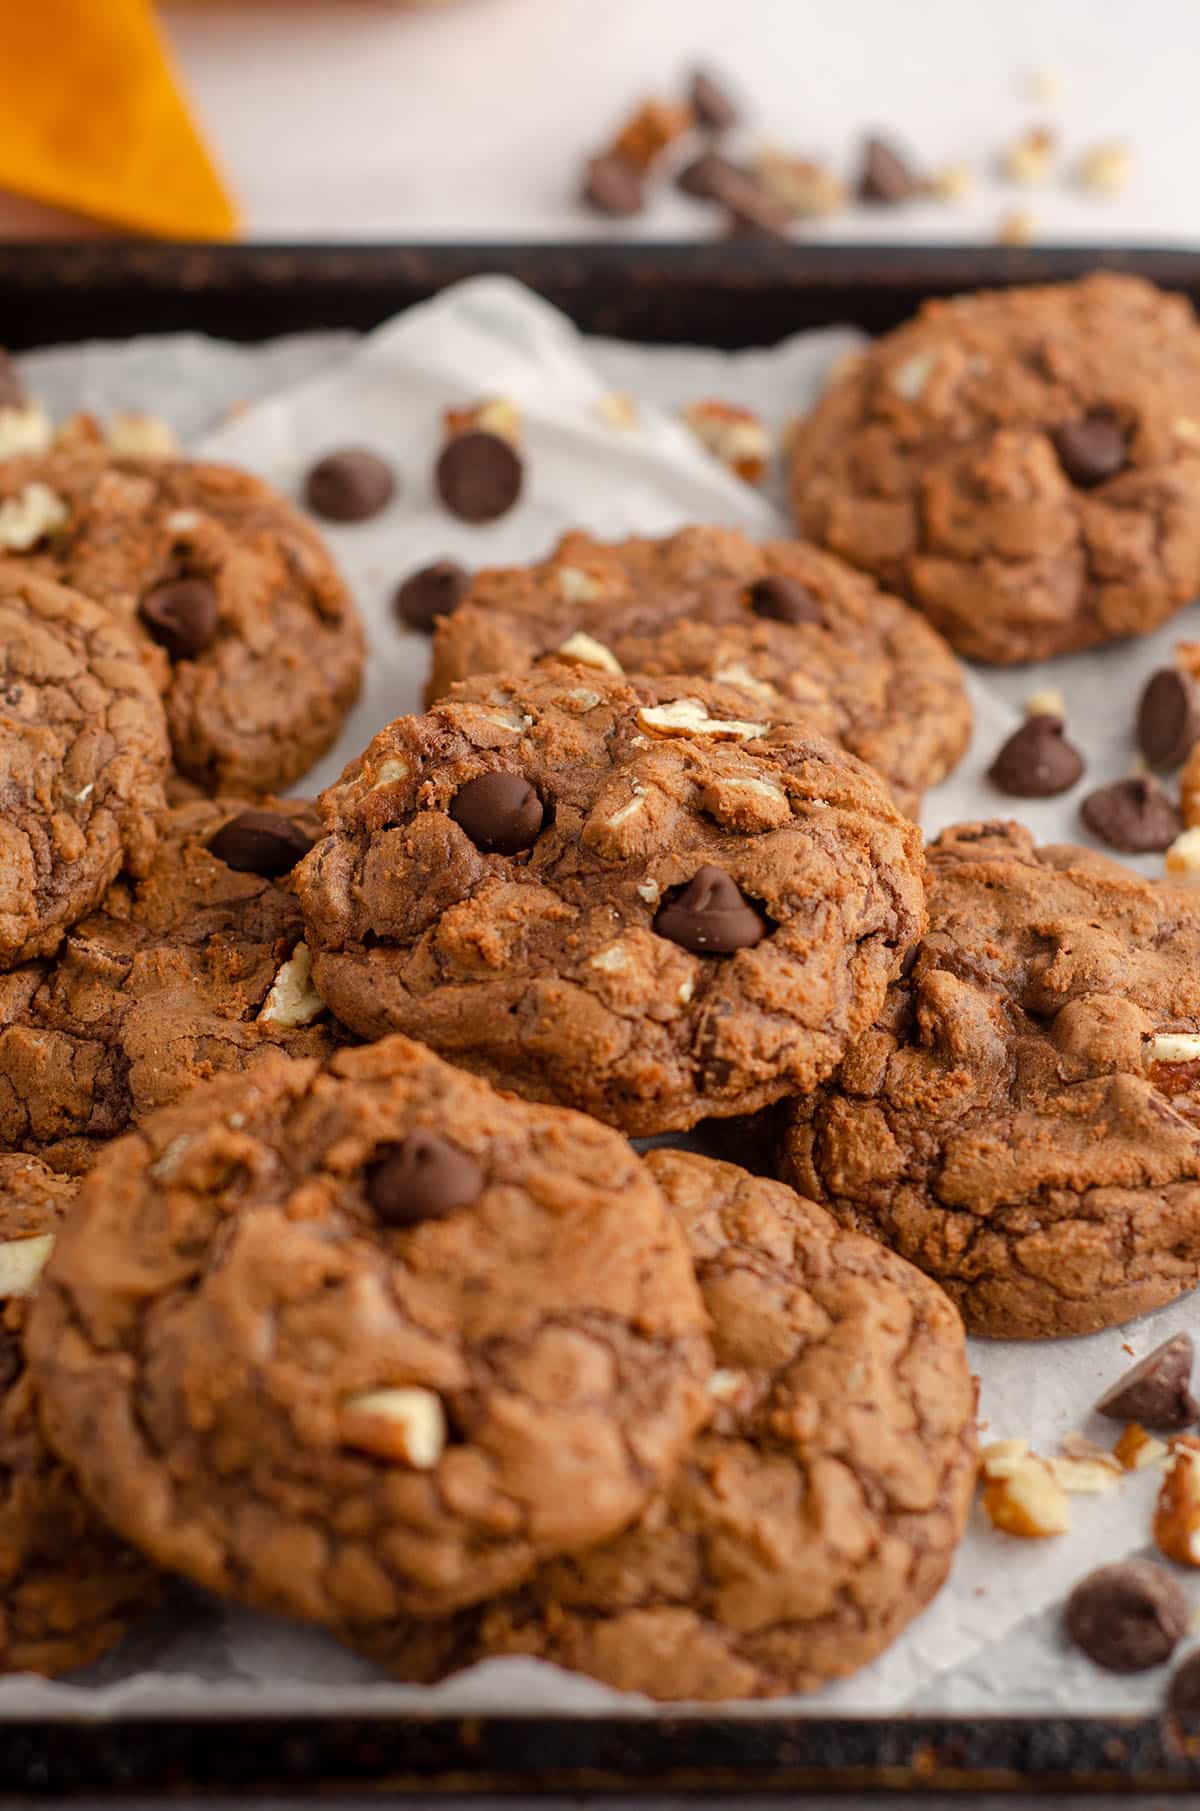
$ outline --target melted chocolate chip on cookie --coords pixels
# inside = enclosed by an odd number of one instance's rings
[[[546,811],[535,789],[523,776],[505,772],[479,775],[460,789],[450,806],[450,814],[476,845],[483,852],[512,855],[531,847],[543,826]]]
[[[193,659],[210,645],[216,633],[219,611],[216,590],[208,580],[198,577],[182,577],[165,581],[146,594],[139,608],[139,619],[152,638],[164,648],[172,661]]]
[[[756,945],[768,932],[769,926],[763,915],[746,897],[727,873],[712,865],[704,865],[688,884],[662,906],[653,922],[658,933],[684,948],[700,954],[726,954]]]
[[[480,1166],[461,1149],[430,1132],[419,1129],[378,1155],[368,1175],[367,1194],[372,1208],[383,1222],[396,1227],[445,1216],[476,1201],[485,1185]]]
[[[276,878],[288,873],[313,845],[313,839],[296,820],[277,812],[251,808],[238,814],[221,827],[208,843],[209,850],[230,868],[268,878]]]

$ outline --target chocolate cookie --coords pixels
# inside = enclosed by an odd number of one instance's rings
[[[69,1470],[49,1451],[38,1426],[36,1398],[26,1365],[23,1339],[29,1299],[76,1188],[31,1158],[4,1155],[0,1157],[0,1596],[0,1671],[57,1674],[85,1666],[117,1642],[135,1617],[155,1603],[160,1584],[151,1567],[96,1522]]]
[[[169,758],[161,706],[132,639],[106,610],[75,592],[47,581],[15,561],[0,561],[0,768],[3,774],[3,810],[0,814],[0,970],[55,949],[68,928],[94,905],[123,864],[143,872],[153,849],[164,801],[162,783]]]
[[[56,506],[23,530],[22,547],[37,568],[102,602],[139,630],[164,699],[176,767],[210,792],[261,793],[287,788],[332,745],[359,688],[364,640],[354,605],[317,531],[262,481],[240,470],[181,460],[119,458],[77,439],[46,454],[0,463],[0,541],[5,516],[34,490]]]
[[[0,1145],[37,1152],[60,1169],[83,1171],[106,1142],[217,1071],[249,1068],[272,1049],[323,1057],[344,1040],[312,988],[299,905],[291,888],[290,871],[320,833],[315,809],[297,800],[251,809],[235,801],[202,799],[171,810],[150,870],[139,883],[123,877],[110,888],[100,908],[73,928],[55,960],[26,964],[0,979]]]
[[[403,1678],[424,1683],[477,1659],[509,1654],[535,1655],[655,1698],[711,1701],[806,1692],[862,1666],[888,1646],[942,1585],[966,1520],[976,1474],[975,1395],[959,1317],[944,1295],[917,1271],[872,1241],[838,1228],[828,1214],[780,1185],[692,1154],[658,1149],[646,1158],[687,1238],[712,1326],[718,1368],[710,1380],[713,1423],[695,1442],[672,1489],[656,1498],[637,1526],[605,1547],[550,1562],[521,1593],[439,1625],[385,1629],[368,1640],[367,1651]]]
[[[799,528],[915,603],[960,653],[1001,664],[1033,660],[1149,631],[1200,591],[1200,333],[1190,303],[1129,275],[1097,274],[1067,285],[984,293],[928,302],[914,319],[870,346],[833,384],[794,438],[790,490]]]
[[[108,1520],[164,1566],[245,1602],[335,1624],[368,1624],[403,1614],[438,1615],[519,1584],[541,1559],[606,1540],[633,1520],[673,1471],[704,1414],[711,1353],[687,1250],[659,1189],[625,1141],[587,1118],[506,1098],[402,1037],[319,1062],[275,1057],[246,1076],[218,1077],[112,1146],[85,1181],[37,1298],[30,1343],[50,1440],[77,1465],[85,1489]]]
[[[909,972],[893,986],[876,1025],[854,1048],[834,1083],[786,1109],[781,1162],[785,1178],[832,1209],[845,1223],[886,1241],[941,1282],[977,1333],[1009,1338],[1081,1334],[1122,1322],[1179,1296],[1200,1280],[1200,900],[1180,885],[1145,880],[1095,851],[1035,846],[1029,833],[1016,824],[989,823],[947,829],[929,849],[930,925]]]
[[[461,602],[436,627],[428,699],[436,701],[458,680],[486,672],[516,675],[548,656],[611,672],[689,675],[745,687],[775,719],[802,719],[883,773],[902,808],[915,813],[923,790],[946,775],[962,756],[971,735],[971,711],[960,668],[944,642],[917,614],[835,558],[801,542],[754,543],[736,529],[688,528],[663,540],[634,539],[607,545],[578,532],[566,536],[549,559],[533,567],[490,570],[477,574]]]
[[[402,718],[383,731],[321,801],[330,833],[296,871],[317,987],[335,1014],[366,1039],[402,1029],[502,1086],[584,1109],[632,1134],[650,1134],[748,1110],[818,1083],[871,1020],[924,918],[921,839],[868,768],[801,724],[772,722],[752,693],[695,681],[611,676],[552,664],[519,678],[467,681],[423,717]]]

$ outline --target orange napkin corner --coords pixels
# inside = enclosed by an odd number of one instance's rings
[[[173,238],[226,238],[236,232],[236,211],[189,111],[153,12],[152,0],[23,0],[6,10],[3,56],[0,60],[0,188],[139,232]]]

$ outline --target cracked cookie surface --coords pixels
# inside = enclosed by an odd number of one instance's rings
[[[1089,1333],[1155,1308],[1195,1286],[1200,1273],[1200,898],[1179,885],[1145,880],[1104,855],[1068,846],[1039,846],[1016,824],[984,823],[945,830],[929,849],[930,924],[908,974],[894,984],[876,1026],[853,1049],[834,1082],[782,1110],[781,1173],[799,1189],[826,1204],[847,1224],[884,1240],[936,1278],[959,1305],[970,1330],[1003,1338]]]
[[[1001,664],[1033,660],[1146,632],[1194,598],[1200,586],[1200,330],[1189,302],[1130,276],[1100,273],[1068,285],[982,293],[928,302],[914,319],[867,348],[832,385],[796,434],[791,455],[791,497],[799,528],[917,605],[960,653]]]
[[[366,1039],[401,1029],[503,1087],[586,1110],[632,1134],[650,1134],[752,1109],[821,1080],[872,1018],[925,918],[921,837],[866,766],[799,723],[772,723],[750,693],[694,681],[619,678],[550,664],[513,681],[469,680],[423,716],[398,719],[321,799],[329,833],[296,870],[317,987],[336,1015]]]
[[[21,564],[0,560],[0,943],[0,970],[57,948],[66,930],[94,905],[122,865],[143,872],[150,858],[165,803],[163,789],[168,753],[162,708],[131,637],[108,611],[76,592],[43,579]]]
[[[837,558],[803,542],[756,543],[737,530],[691,526],[668,538],[602,543],[578,531],[565,536],[549,559],[535,566],[480,571],[456,609],[436,627],[428,700],[435,701],[460,680],[486,672],[515,676],[545,657],[572,657],[584,666],[609,661],[630,674],[682,674],[746,687],[775,717],[800,717],[882,773],[903,809],[916,813],[923,791],[954,768],[970,740],[971,710],[959,665],[941,637],[918,614]]]
[[[0,463],[0,531],[5,507],[18,508],[32,490],[56,500],[57,510],[23,555],[39,569],[104,604],[129,625],[148,654],[164,702],[176,768],[209,792],[265,793],[289,787],[331,746],[358,691],[363,657],[362,632],[355,607],[319,534],[288,502],[252,474],[222,466],[176,459],[124,459],[83,442]]]
[[[86,1665],[117,1643],[132,1621],[156,1602],[161,1583],[150,1566],[97,1522],[68,1468],[51,1453],[40,1432],[35,1394],[23,1351],[29,1301],[48,1247],[73,1199],[75,1184],[54,1175],[35,1159],[0,1154],[0,1671],[60,1674]]]
[[[329,1054],[344,1038],[311,988],[300,908],[287,869],[264,875],[222,860],[223,837],[246,816],[242,801],[199,799],[169,811],[150,869],[139,882],[123,876],[110,887],[99,908],[72,928],[56,958],[25,964],[0,978],[0,1145],[39,1153],[58,1170],[85,1171],[103,1144],[218,1071],[247,1069],[274,1048],[297,1056]],[[272,803],[269,816],[294,835],[295,846],[266,866],[295,861],[321,832],[314,806],[295,800]],[[231,848],[233,860],[256,859]]]
[[[937,1286],[878,1243],[838,1227],[828,1214],[781,1185],[692,1154],[656,1149],[646,1157],[687,1239],[712,1327],[717,1368],[710,1382],[714,1421],[694,1443],[673,1486],[617,1542],[547,1564],[522,1592],[439,1624],[383,1630],[364,1643],[367,1652],[405,1680],[428,1682],[483,1658],[524,1653],[594,1675],[608,1685],[662,1699],[714,1701],[804,1692],[857,1669],[879,1654],[940,1588],[964,1528],[976,1474],[975,1393],[958,1314]]]
[[[594,1544],[625,1527],[672,1473],[705,1411],[710,1355],[702,1306],[683,1239],[653,1178],[622,1138],[588,1118],[507,1098],[402,1037],[317,1062],[279,1058],[202,1086],[110,1148],[86,1180],[42,1282],[30,1337],[48,1436],[76,1465],[85,1489],[106,1518],[164,1566],[241,1601],[339,1625],[442,1613],[519,1584],[542,1558]]]

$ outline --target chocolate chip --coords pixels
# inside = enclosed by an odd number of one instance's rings
[[[726,130],[739,122],[739,109],[725,88],[710,73],[698,69],[693,75],[689,89],[688,100],[697,122],[704,129],[717,132]]]
[[[417,1129],[398,1143],[381,1149],[367,1174],[366,1191],[369,1203],[385,1225],[405,1226],[443,1217],[475,1202],[484,1188],[484,1176],[478,1164],[459,1148],[431,1132]]]
[[[1182,1589],[1167,1572],[1149,1561],[1134,1560],[1100,1567],[1074,1586],[1063,1611],[1068,1636],[1095,1664],[1115,1673],[1141,1672],[1165,1661],[1187,1630],[1191,1611]]]
[[[746,173],[735,169],[732,178],[724,178],[719,199],[728,211],[730,232],[735,237],[758,236],[786,237],[790,222],[788,212],[778,204],[758,181]]]
[[[1178,1715],[1194,1714],[1200,1710],[1200,1648],[1187,1656],[1173,1674],[1168,1688],[1167,1699],[1167,1708]]]
[[[1153,775],[1139,775],[1121,780],[1088,795],[1081,804],[1081,816],[1088,829],[1107,846],[1126,853],[1146,853],[1166,850],[1182,830],[1181,814],[1159,781]]]
[[[351,448],[329,454],[316,463],[309,472],[305,484],[305,499],[309,509],[323,519],[341,523],[357,523],[378,515],[392,499],[396,488],[395,475],[390,465],[369,449]]]
[[[692,880],[665,901],[654,919],[655,932],[696,954],[725,954],[756,945],[767,934],[770,927],[765,917],[745,896],[726,872],[708,863],[700,868]]]
[[[1030,718],[1003,743],[988,770],[988,778],[999,791],[1015,797],[1038,798],[1055,796],[1069,790],[1083,776],[1084,763],[1079,751],[1065,739],[1065,723],[1054,714],[1038,714]]]
[[[413,573],[397,587],[393,601],[394,612],[407,627],[426,633],[432,632],[437,618],[452,615],[470,581],[468,572],[454,561],[446,559],[435,562]]]
[[[685,165],[676,177],[676,186],[680,192],[697,199],[708,200],[721,200],[723,187],[732,179],[736,180],[744,174],[727,159],[714,152],[705,152]]]
[[[869,203],[896,205],[912,198],[920,192],[922,185],[916,174],[904,158],[884,140],[872,135],[865,140],[861,169],[857,187],[859,199]]]
[[[450,815],[482,852],[513,855],[530,847],[537,838],[545,819],[544,806],[535,788],[522,775],[500,771],[480,775],[463,786],[449,805]]]
[[[1092,411],[1078,420],[1062,424],[1052,432],[1051,439],[1060,463],[1071,482],[1080,488],[1092,488],[1117,474],[1126,462],[1126,437],[1121,424],[1110,411]]]
[[[513,507],[521,492],[523,477],[522,463],[515,449],[503,437],[481,430],[472,430],[452,438],[441,453],[435,472],[435,484],[442,501],[450,512],[461,519],[473,523],[489,522],[503,516]]]
[[[821,623],[823,619],[820,603],[808,589],[798,581],[777,575],[770,575],[755,582],[750,588],[750,603],[754,614],[761,618],[797,625],[808,623]]]
[[[1177,667],[1166,667],[1154,673],[1142,691],[1136,719],[1137,742],[1149,766],[1155,770],[1166,771],[1182,766],[1200,734],[1200,688],[1190,674]]]
[[[1200,1421],[1200,1404],[1193,1398],[1190,1388],[1194,1359],[1193,1340],[1187,1333],[1178,1333],[1165,1341],[1125,1373],[1095,1404],[1095,1412],[1122,1423],[1134,1421],[1154,1430],[1178,1430]]]
[[[206,579],[184,577],[162,582],[144,596],[139,607],[139,618],[153,640],[163,647],[172,661],[194,658],[209,646],[216,632],[219,611],[215,587]]]
[[[616,152],[606,152],[590,160],[587,166],[582,196],[590,206],[603,213],[616,216],[633,216],[643,211],[645,201],[643,172],[627,158]]]
[[[259,809],[247,809],[231,819],[217,831],[208,844],[209,852],[234,871],[252,873],[265,878],[276,878],[288,873],[313,846],[313,841],[296,822],[280,813]]]

